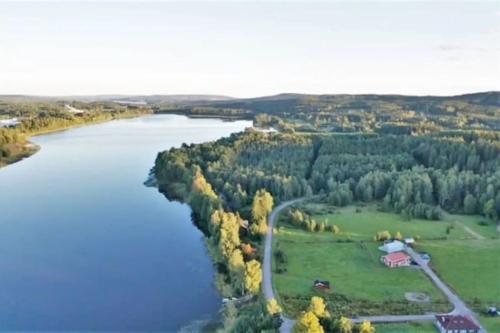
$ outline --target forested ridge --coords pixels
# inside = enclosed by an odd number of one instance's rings
[[[155,103],[155,108],[164,112],[176,112],[195,116],[220,114],[226,116],[246,118],[251,117],[255,119],[257,125],[274,126],[283,130],[316,132],[320,131],[353,133],[354,132],[366,132],[404,135],[432,133],[447,130],[500,130],[500,92],[486,92],[454,96],[413,96],[391,95],[323,95],[283,94],[265,97],[204,102],[200,101],[194,104]]]

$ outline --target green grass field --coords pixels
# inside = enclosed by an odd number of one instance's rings
[[[431,322],[417,322],[419,323],[397,324],[383,324],[375,325],[376,333],[434,333],[438,332],[436,326]]]
[[[486,329],[489,333],[500,332],[500,317],[489,317],[481,316],[480,321],[481,323]]]
[[[452,215],[448,213],[443,221],[431,221],[419,219],[406,220],[401,216],[393,213],[377,211],[376,205],[368,205],[361,207],[352,206],[339,209],[318,203],[311,203],[301,206],[318,222],[324,221],[339,226],[342,233],[335,235],[330,232],[319,232],[313,233],[302,230],[281,221],[274,242],[274,251],[278,249],[284,252],[287,259],[285,273],[273,273],[273,282],[286,312],[293,314],[310,297],[319,293],[311,287],[315,279],[329,280],[332,285],[331,294],[324,294],[325,299],[331,303],[339,301],[331,295],[340,295],[354,303],[349,310],[362,315],[366,309],[371,314],[379,313],[415,313],[425,311],[446,311],[451,309],[445,298],[420,270],[411,267],[394,269],[385,268],[378,260],[382,254],[377,248],[379,244],[373,241],[373,236],[379,231],[387,230],[394,234],[398,231],[405,237],[419,237],[418,249],[428,251],[432,256],[432,264],[439,275],[467,301],[471,303],[476,299],[476,307],[483,307],[487,303],[500,300],[500,286],[497,282],[500,275],[500,266],[497,261],[500,250],[500,242],[494,225],[481,226],[478,222],[484,219],[478,216]],[[416,305],[405,300],[404,292],[423,292],[431,297],[431,304]],[[393,332],[395,325],[381,326],[382,332]],[[452,222],[454,227],[448,235],[446,227]],[[405,332],[417,332],[418,327],[410,327]],[[428,327],[421,332],[427,332]]]
[[[432,260],[431,264],[433,268],[446,282],[450,286],[467,302],[471,304],[477,299],[484,303],[491,303],[500,302],[500,241],[496,240],[486,239],[487,240],[449,241],[444,242],[434,241],[426,241],[419,244],[417,248],[429,252],[432,256]]]
[[[375,325],[376,333],[437,333],[438,331],[433,322],[424,322],[401,324],[379,324]],[[483,326],[491,333],[500,332],[500,318],[482,317],[481,316],[480,320]]]
[[[338,311],[343,314],[352,314],[367,315],[383,314],[389,311],[393,314],[414,313],[423,313],[427,311],[447,311],[451,309],[445,298],[426,277],[421,271],[412,267],[406,267],[395,269],[390,269],[386,267],[379,261],[382,254],[377,248],[378,244],[374,242],[362,242],[340,243],[335,240],[335,236],[330,233],[312,233],[297,229],[284,227],[275,235],[274,250],[280,249],[287,256],[286,273],[273,273],[273,283],[277,291],[278,297],[286,312],[293,315],[300,311],[310,297],[319,293],[312,288],[313,281],[317,279],[329,280],[332,286],[331,294],[320,294],[331,304],[339,306],[338,302],[346,302],[345,308]],[[408,302],[405,298],[405,292],[420,292],[431,296],[431,303],[419,305]],[[338,296],[343,296],[339,301]]]
[[[382,254],[377,248],[378,244],[372,242],[362,243],[336,243],[332,234],[317,234],[295,229],[286,229],[280,231],[276,236],[277,241],[274,246],[284,251],[288,259],[287,274],[275,274],[275,284],[278,290],[294,294],[310,294],[312,283],[315,279],[330,280],[333,285],[333,292],[340,293],[353,297],[376,301],[381,300],[403,300],[405,291],[426,292],[434,299],[443,299],[441,295],[419,270],[411,267],[406,267],[398,269],[390,269],[381,264],[379,260]]]
[[[449,222],[454,222],[458,224],[458,226],[462,225],[471,229],[485,238],[494,239],[498,239],[499,235],[495,225],[491,223],[487,225],[481,225],[477,222],[484,221],[488,221],[484,217],[472,215],[449,214],[445,216],[444,221]]]
[[[321,222],[326,220],[328,224],[334,224],[339,227],[343,236],[363,240],[371,240],[376,233],[380,231],[387,230],[394,234],[399,231],[405,237],[419,237],[422,239],[437,239],[445,237],[449,239],[470,239],[475,238],[462,226],[466,226],[485,237],[490,238],[496,235],[496,231],[493,225],[489,226],[480,226],[477,222],[484,219],[477,216],[455,215],[447,215],[445,220],[441,221],[432,221],[421,219],[416,219],[406,220],[400,215],[388,212],[381,212],[377,210],[375,205],[369,205],[362,207],[358,207],[362,212],[356,212],[356,207],[350,206],[336,209],[335,213],[323,214],[315,214],[312,216],[316,221]],[[320,212],[325,209],[326,205],[318,204],[306,204],[305,208],[313,212]],[[445,234],[448,224],[456,222],[449,235]]]

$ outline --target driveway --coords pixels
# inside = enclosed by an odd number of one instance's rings
[[[475,313],[453,292],[435,273],[428,265],[428,263],[421,258],[419,254],[415,252],[412,248],[406,247],[405,251],[411,256],[414,261],[418,263],[422,270],[436,286],[443,292],[450,302],[454,305],[454,310],[449,314],[462,315],[466,316],[470,318],[474,321],[480,326],[481,326],[479,322]],[[485,329],[481,327],[481,332],[486,333]]]

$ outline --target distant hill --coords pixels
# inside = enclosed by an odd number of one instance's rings
[[[220,100],[210,104],[212,106],[216,105],[221,107],[238,108],[253,108],[260,109],[262,104],[271,103],[277,105],[284,104],[279,108],[284,107],[290,104],[303,103],[356,103],[364,102],[368,103],[373,102],[390,102],[400,104],[429,103],[451,101],[460,101],[478,105],[500,107],[500,91],[492,91],[490,92],[484,92],[451,96],[423,96],[401,95],[387,95],[365,94],[356,95],[346,94],[324,94],[320,95],[291,93],[285,93],[276,95],[252,98]]]
[[[222,101],[232,100],[232,98],[227,96],[213,95],[193,95],[187,94],[183,95],[177,94],[175,95],[80,95],[58,96],[47,96],[25,95],[0,95],[0,101],[11,102],[32,102],[55,101],[65,101],[94,102],[117,102],[135,104],[154,104],[177,103],[182,103]]]

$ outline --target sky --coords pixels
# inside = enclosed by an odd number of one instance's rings
[[[0,94],[68,95],[121,94],[216,94],[237,97],[252,97],[287,92],[324,94],[345,93],[366,93],[428,95],[449,95],[483,91],[500,90],[500,2],[375,2],[319,2],[303,1],[281,2],[260,1],[164,2],[64,2],[7,2],[0,0]]]

